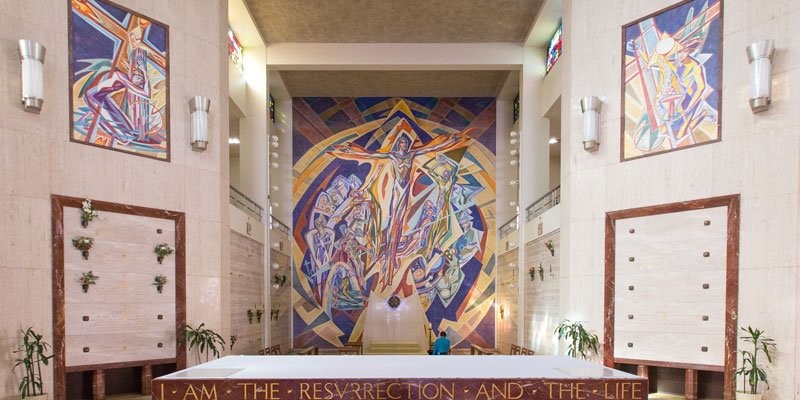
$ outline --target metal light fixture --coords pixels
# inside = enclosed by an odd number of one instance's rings
[[[272,162],[271,164],[270,162],[270,167],[274,169],[277,169],[279,165],[277,162]]]
[[[513,159],[511,159],[510,162],[511,165],[514,166],[518,165],[519,161],[515,158]]]
[[[584,150],[591,152],[597,151],[599,147],[599,115],[602,103],[602,102],[597,96],[589,96],[581,99],[580,102],[581,109],[583,116],[583,140]]]
[[[753,114],[765,111],[769,109],[771,102],[772,68],[772,63],[775,51],[774,40],[768,39],[751,44],[746,49],[747,54],[750,66],[750,94],[749,103]]]
[[[271,191],[276,192],[280,189],[279,188],[277,185],[274,185],[270,187]]]
[[[240,139],[236,137],[231,137],[228,139],[228,143],[231,144],[240,144]]]
[[[519,136],[519,133],[516,131],[510,131],[510,137],[515,138]]]
[[[272,148],[278,148],[279,144],[278,142],[274,141],[273,140],[270,144]]]
[[[514,138],[510,140],[510,144],[513,146],[517,146],[519,144],[519,140],[515,138]]]
[[[512,186],[516,186],[519,185],[519,181],[517,180],[512,180],[508,183]]]
[[[279,156],[280,155],[276,152],[271,152],[270,154],[271,158],[278,158]]]
[[[210,99],[203,96],[195,96],[190,99],[189,105],[191,116],[191,143],[194,151],[205,151],[208,145],[208,115],[210,107]]]
[[[510,155],[513,156],[517,156],[519,155],[519,151],[517,149],[514,149],[510,150]]]
[[[23,39],[19,41],[19,50],[21,59],[22,93],[21,102],[23,103],[25,111],[37,114],[41,111],[43,102],[43,64],[46,52],[46,48],[39,43],[29,40]]]

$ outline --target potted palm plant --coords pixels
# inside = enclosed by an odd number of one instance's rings
[[[204,327],[205,323],[201,323],[196,329],[187,324],[185,333],[190,351],[193,347],[196,351],[198,364],[202,363],[201,356],[205,352],[205,362],[209,361],[210,353],[217,357],[220,355],[220,350],[224,351],[225,343],[224,339],[218,334],[212,330]]]
[[[154,277],[154,281],[153,283],[157,288],[158,293],[162,293],[163,287],[166,283],[167,282],[167,278],[164,274],[159,274]]]
[[[588,352],[598,354],[598,348],[599,340],[597,335],[589,332],[583,327],[583,323],[579,321],[572,322],[566,318],[556,328],[554,332],[558,337],[559,341],[563,339],[569,342],[567,349],[567,355],[577,358],[578,356],[586,360],[589,356]]]
[[[747,328],[742,327],[741,330],[745,333],[739,338],[752,345],[752,350],[739,350],[742,357],[741,367],[736,370],[733,378],[742,377],[742,391],[736,391],[736,400],[761,400],[762,394],[758,392],[758,386],[759,382],[763,382],[769,389],[767,372],[759,366],[759,352],[763,352],[767,359],[768,363],[772,363],[772,359],[776,346],[774,340],[765,336],[762,330],[748,326]]]
[[[46,366],[50,364],[48,360],[54,356],[45,354],[50,350],[50,345],[43,340],[43,335],[39,334],[30,327],[24,331],[21,330],[23,342],[21,346],[16,349],[13,353],[19,353],[20,357],[16,359],[13,369],[21,368],[24,374],[18,386],[22,399],[42,400],[46,400],[49,396],[43,392],[42,375],[42,364]]]

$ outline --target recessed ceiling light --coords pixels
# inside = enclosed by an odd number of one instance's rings
[[[240,144],[240,142],[239,138],[234,137],[230,137],[228,140],[228,143],[231,144]]]
[[[556,144],[560,142],[560,140],[559,138],[551,137],[549,140],[549,144]]]

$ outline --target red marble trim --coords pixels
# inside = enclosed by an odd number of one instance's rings
[[[275,400],[284,399],[307,400],[445,400],[458,399],[479,400],[483,399],[504,400],[575,400],[579,399],[598,400],[612,399],[621,400],[643,400],[648,398],[648,380],[639,376],[628,379],[577,378],[563,379],[527,378],[505,379],[449,379],[443,378],[377,379],[209,379],[159,378],[153,380],[153,400]]]
[[[167,358],[165,359],[139,360],[138,361],[111,363],[103,364],[87,365],[73,366],[65,367],[65,372],[69,373],[73,372],[77,372],[98,370],[111,369],[135,367],[149,367],[154,365],[173,364],[177,364],[177,358]]]
[[[687,363],[670,362],[639,359],[614,358],[614,364],[626,364],[643,366],[663,367],[681,369],[691,369],[701,371],[724,372],[724,366],[714,365],[693,364]]]
[[[84,198],[51,195],[52,253],[53,305],[53,339],[54,369],[54,400],[66,400],[66,372],[87,370],[84,366],[65,367],[65,325],[64,234],[63,207],[81,208]],[[185,213],[109,202],[92,199],[92,204],[95,210],[172,220],[175,222],[175,244],[176,338],[180,339],[185,329],[186,319]],[[146,363],[153,365],[169,363],[175,363],[179,370],[186,367],[186,357],[185,340],[176,340],[176,358],[125,363],[115,363],[89,366],[88,370],[95,370],[133,366],[140,366]]]
[[[616,220],[718,207],[727,207],[727,219],[726,298],[726,306],[724,366],[721,370],[724,374],[724,392],[725,400],[735,400],[734,372],[736,365],[738,298],[740,200],[739,194],[687,201],[615,211],[606,213],[605,264],[605,291],[604,295],[605,307],[604,336],[604,364],[610,367],[614,366],[614,301],[615,279],[615,226]],[[642,360],[630,360],[632,364],[647,364],[657,366],[655,363]],[[698,366],[684,364],[682,368],[705,370],[713,370],[709,368],[689,368]],[[678,363],[664,366],[674,366]]]

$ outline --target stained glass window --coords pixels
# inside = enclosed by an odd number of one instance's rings
[[[556,31],[550,41],[548,47],[547,51],[547,55],[546,72],[549,72],[553,67],[562,53],[562,25],[560,25]]]
[[[243,70],[243,50],[241,45],[232,30],[228,26],[228,42],[229,46],[228,50],[230,59],[239,71],[242,72]]]
[[[270,93],[269,98],[269,115],[270,119],[274,124],[275,120],[275,102],[273,97]]]
[[[517,94],[513,101],[513,122],[517,121],[519,117],[519,110],[520,112],[519,105],[519,94]]]

